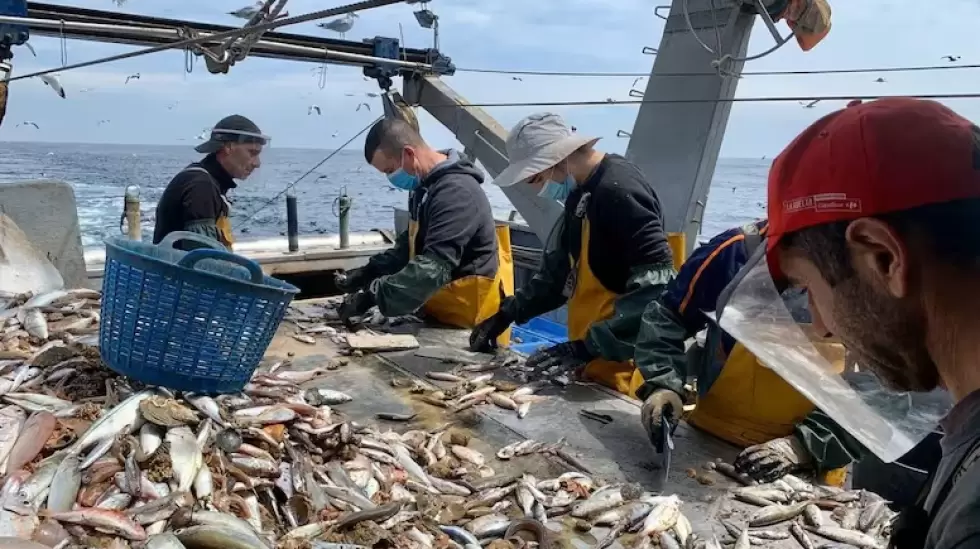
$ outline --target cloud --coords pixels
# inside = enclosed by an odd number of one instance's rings
[[[60,74],[69,99],[61,100],[35,79],[12,86],[8,120],[36,120],[43,130],[30,131],[7,124],[0,128],[0,139],[133,143],[180,143],[232,111],[250,116],[275,139],[276,147],[335,147],[372,121],[380,113],[380,103],[364,94],[379,91],[376,82],[364,80],[359,68],[329,66],[325,89],[319,89],[311,64],[249,58],[224,75],[209,75],[199,59],[192,74],[184,74],[184,52],[169,51]],[[553,71],[622,71],[648,73],[656,57],[640,54],[642,46],[658,47],[665,23],[653,15],[653,5],[643,0],[540,0],[532,3],[525,0],[460,0],[428,6],[440,16],[440,49],[460,68],[505,68]],[[834,27],[828,39],[806,54],[791,43],[774,54],[746,65],[748,71],[777,71],[868,66],[943,64],[942,55],[962,55],[962,63],[975,63],[972,24],[980,13],[980,4],[972,0],[952,0],[940,10],[922,10],[910,0],[866,0],[857,3],[834,0]],[[747,77],[739,80],[737,97],[952,93],[973,91],[980,87],[980,70],[883,74],[887,83],[874,83],[877,74]],[[520,82],[507,75],[460,72],[444,80],[472,103],[626,100],[632,78],[584,78],[521,76]],[[735,103],[721,154],[728,156],[758,157],[774,154],[808,124],[845,102],[823,102],[808,110],[794,103]],[[638,105],[486,108],[506,129],[532,111],[557,110],[582,132],[606,138],[601,145],[608,150],[623,151],[628,140],[615,138],[616,130],[632,131]],[[432,32],[419,27],[412,14],[419,6],[401,4],[363,12],[347,39],[404,35],[407,46],[424,48],[432,46]],[[225,14],[252,0],[173,0],[163,3],[131,0],[123,8],[142,14],[237,25],[242,21]],[[61,64],[61,41],[37,36],[30,41],[39,52],[36,60],[23,47],[16,50],[15,75]],[[69,63],[116,54],[133,48],[103,43],[68,41]],[[452,134],[424,112],[420,117],[426,138],[440,146],[455,145]],[[770,48],[773,38],[759,25],[749,43],[750,54]],[[320,0],[290,0],[287,10],[294,15],[324,8]],[[949,105],[968,116],[980,120],[980,101],[950,101]],[[116,9],[109,0],[61,0],[66,4],[95,9]],[[282,29],[286,32],[336,37],[310,23]],[[322,116],[308,115],[309,104],[321,106]],[[126,75],[139,71],[141,80],[124,84]],[[354,111],[362,100],[372,104],[372,111]],[[101,119],[111,119],[113,123],[95,126]],[[679,31],[670,40],[685,39]]]

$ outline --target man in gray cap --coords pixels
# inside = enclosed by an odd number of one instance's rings
[[[172,179],[158,202],[153,242],[158,243],[169,233],[177,231],[189,231],[215,239],[231,249],[233,241],[230,219],[230,208],[226,195],[229,190],[237,186],[235,179],[245,180],[260,164],[260,154],[271,139],[262,134],[256,123],[241,115],[231,115],[220,120],[212,130],[209,139],[194,149],[198,152],[206,155],[201,161],[188,165]],[[180,245],[185,249],[198,247],[191,243],[185,242]]]
[[[471,348],[484,349],[513,322],[521,323],[568,303],[568,342],[537,351],[526,363],[539,374],[552,379],[582,369],[583,376],[635,398],[635,391],[645,382],[632,363],[634,343],[645,307],[658,296],[674,274],[672,255],[663,227],[661,205],[656,192],[637,167],[618,154],[606,154],[593,148],[598,139],[573,132],[557,114],[541,113],[522,119],[510,133],[505,146],[511,163],[493,182],[499,186],[530,185],[541,196],[563,202],[566,211],[555,227],[540,268],[529,283],[503,302],[496,314],[475,328],[470,339]]]

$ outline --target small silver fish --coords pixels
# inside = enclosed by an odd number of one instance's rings
[[[309,403],[315,406],[330,405],[337,405],[353,401],[353,397],[345,393],[323,388],[313,388],[308,390],[304,394],[305,400]]]
[[[482,516],[475,519],[464,525],[464,528],[478,538],[483,538],[495,536],[501,536],[507,529],[512,521],[502,514],[493,513],[491,514]]]
[[[767,526],[792,519],[800,515],[808,504],[807,501],[789,505],[773,505],[760,509],[753,514],[749,521],[749,526],[754,527]]]

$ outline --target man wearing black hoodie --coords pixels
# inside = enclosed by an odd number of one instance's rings
[[[385,175],[394,187],[409,192],[409,229],[399,235],[394,247],[373,257],[365,267],[352,270],[337,278],[339,288],[350,293],[340,313],[345,322],[376,304],[384,316],[397,316],[411,313],[421,308],[441,323],[469,329],[495,313],[502,298],[513,294],[514,281],[508,226],[496,227],[488,199],[481,186],[484,176],[469,159],[454,150],[438,151],[427,145],[413,126],[399,119],[385,119],[374,125],[365,139],[365,160]],[[509,334],[501,334],[501,345],[509,341]]]
[[[180,231],[194,232],[218,241],[231,250],[233,242],[229,203],[226,197],[228,191],[237,186],[235,179],[245,180],[260,164],[260,154],[270,138],[263,135],[256,124],[244,116],[232,115],[221,119],[213,128],[209,139],[194,149],[198,152],[206,155],[201,161],[188,165],[172,179],[158,202],[153,242],[158,243],[171,232]],[[186,250],[200,246],[184,241],[180,246]]]

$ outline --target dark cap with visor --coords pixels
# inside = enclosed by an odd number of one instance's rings
[[[210,139],[195,147],[196,151],[203,154],[211,154],[220,150],[225,144],[234,143],[256,143],[264,146],[269,143],[270,138],[262,134],[258,126],[248,118],[240,115],[231,115],[220,120],[211,131]]]

